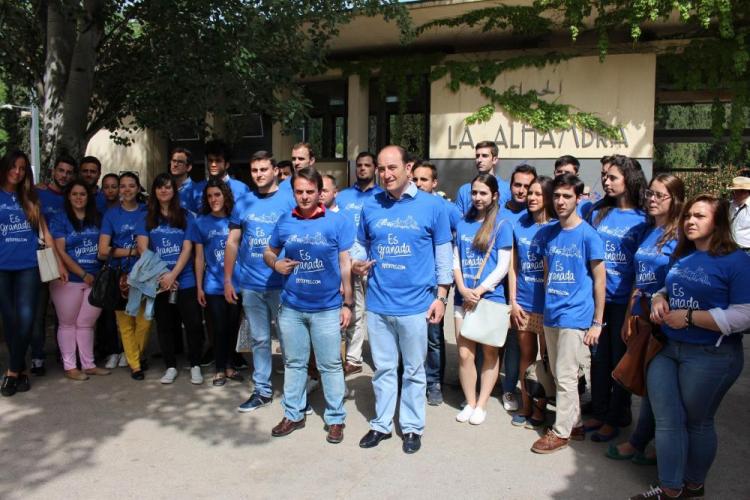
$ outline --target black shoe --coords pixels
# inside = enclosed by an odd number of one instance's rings
[[[207,367],[212,365],[215,361],[214,351],[213,348],[209,348],[204,354],[201,359],[200,364],[201,367]]]
[[[403,436],[403,443],[402,448],[404,453],[408,454],[412,454],[417,452],[421,447],[421,435],[414,433],[405,433]]]
[[[26,392],[30,390],[30,381],[28,375],[21,373],[23,374],[19,374],[17,384],[17,392]]]
[[[2,396],[9,397],[14,395],[17,391],[17,387],[18,377],[13,377],[6,375],[3,378],[2,384],[0,388],[0,392]]]
[[[140,381],[144,380],[145,376],[142,369],[131,373],[131,378],[135,380]]]
[[[371,448],[375,447],[383,440],[390,439],[393,435],[390,433],[384,433],[371,429],[360,441],[359,446],[362,448]]]
[[[44,360],[38,359],[32,359],[31,363],[32,365],[30,372],[36,376],[42,376],[46,375],[46,369],[44,364]]]
[[[428,386],[426,394],[427,398],[427,403],[432,406],[440,406],[443,402],[443,398],[440,384],[438,383]]]
[[[248,369],[249,366],[243,355],[239,353],[234,353],[232,361],[232,365],[234,366],[235,370],[243,370]]]
[[[148,360],[145,358],[144,358],[140,360],[140,363],[141,371],[144,371],[149,370],[150,366]]]

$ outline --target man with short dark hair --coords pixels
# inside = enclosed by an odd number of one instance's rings
[[[277,183],[278,170],[271,154],[265,151],[259,151],[254,154],[250,161],[251,175],[257,191],[236,201],[228,224],[230,229],[225,249],[224,274],[224,298],[230,303],[236,303],[242,296],[242,305],[250,327],[252,349],[254,390],[249,399],[239,406],[238,412],[250,412],[271,404],[273,393],[271,381],[272,365],[271,338],[271,323],[277,323],[283,277],[267,266],[262,257],[275,226],[280,217],[294,208],[295,204],[293,197],[287,193],[281,192]],[[239,290],[235,290],[232,281],[235,265],[239,266]]]
[[[556,385],[556,415],[554,427],[535,442],[530,450],[536,453],[552,453],[566,447],[570,439],[579,440],[584,439],[578,391],[578,374],[581,357],[588,354],[584,346],[596,345],[602,329],[606,282],[606,273],[604,263],[604,245],[596,230],[582,220],[575,209],[583,190],[583,182],[571,173],[555,177],[553,201],[558,222],[546,226],[539,231],[538,238],[544,259],[545,283],[544,327],[546,347],[551,369]]]
[[[370,198],[383,191],[375,182],[375,158],[372,153],[365,151],[359,153],[355,160],[355,173],[356,181],[354,185],[337,193],[337,204],[342,214],[346,216],[351,220],[356,231],[359,225],[364,202]],[[365,335],[364,323],[366,319],[365,302],[368,279],[367,275],[358,275],[352,272],[352,285],[354,300],[354,308],[350,324],[346,331],[346,361],[344,367],[345,375],[351,375],[361,372],[363,360],[362,353]]]
[[[573,174],[577,176],[579,171],[580,165],[579,160],[575,157],[571,155],[563,155],[556,160],[554,164],[554,177],[561,175],[565,173],[569,173]]]
[[[175,147],[170,154],[170,158],[169,171],[177,186],[180,202],[180,206],[196,214],[202,204],[202,193],[196,193],[195,186],[189,174],[192,169],[193,163],[191,150],[181,147]]]
[[[403,436],[402,450],[409,455],[420,450],[425,418],[426,381],[424,366],[427,349],[427,323],[439,323],[443,316],[452,279],[452,252],[450,226],[446,212],[437,198],[419,191],[412,181],[411,169],[407,166],[406,151],[399,146],[391,145],[382,149],[377,158],[379,176],[386,192],[375,195],[364,202],[356,243],[352,250],[353,270],[360,275],[371,274],[367,302],[370,345],[375,367],[373,382],[376,417],[370,421],[370,431],[360,440],[360,448],[370,448],[391,437],[394,415],[399,392],[397,374],[400,357],[404,365],[399,413],[399,423]]]
[[[250,194],[250,190],[247,185],[243,182],[230,177],[229,173],[231,153],[227,144],[220,140],[213,140],[206,143],[205,151],[206,163],[209,176],[223,180],[230,187],[236,203]],[[196,211],[199,212],[202,208],[202,194],[206,184],[206,180],[195,184],[195,195],[198,201]]]
[[[338,212],[339,208],[336,202],[336,197],[338,193],[338,190],[335,177],[331,175],[327,174],[322,176],[323,182],[323,186],[320,195],[320,200],[326,208],[334,212]]]
[[[106,198],[101,190],[99,190],[98,183],[101,174],[102,166],[100,160],[94,156],[85,156],[80,161],[78,169],[79,176],[90,188],[92,193],[94,193],[97,207],[97,210],[102,214],[107,210],[107,202]]]
[[[290,177],[291,177],[293,168],[293,163],[289,160],[278,161],[277,166],[279,171],[278,178],[278,182],[280,183]]]
[[[486,174],[495,175],[495,169],[499,159],[499,149],[495,142],[491,141],[481,141],[475,145],[475,163],[477,174]],[[456,195],[455,203],[463,217],[467,214],[472,205],[471,198],[471,182],[468,182],[460,187]],[[501,207],[511,199],[509,183],[498,177],[499,196],[498,203]]]
[[[536,178],[537,174],[535,167],[527,164],[521,164],[516,166],[510,180],[511,199],[505,203],[501,205],[500,215],[514,224],[526,211],[526,197],[530,186]]]

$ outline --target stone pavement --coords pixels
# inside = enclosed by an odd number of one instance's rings
[[[347,380],[354,397],[346,402],[348,416],[344,442],[338,445],[326,444],[322,418],[323,396],[320,390],[310,396],[315,413],[307,418],[307,427],[283,438],[271,438],[270,431],[282,416],[280,401],[281,375],[273,375],[276,392],[273,405],[249,414],[239,414],[235,408],[248,397],[248,383],[229,382],[223,389],[210,386],[211,369],[203,369],[208,383],[192,387],[187,370],[182,370],[174,385],[162,386],[158,380],[162,372],[160,360],[154,360],[144,382],[131,381],[128,369],[116,369],[114,375],[77,383],[63,378],[61,368],[51,361],[49,375],[32,379],[32,391],[0,400],[0,499],[173,498],[379,498],[563,499],[626,498],[645,489],[656,477],[656,469],[605,459],[606,444],[574,441],[568,449],[551,455],[535,455],[528,450],[538,435],[533,431],[512,427],[497,398],[492,398],[486,422],[478,427],[454,422],[462,396],[457,386],[455,343],[449,341],[446,404],[427,408],[427,423],[421,452],[410,456],[403,454],[398,436],[371,450],[362,450],[357,446],[374,411],[370,369]],[[719,452],[707,483],[708,498],[748,498],[750,454],[746,432],[750,423],[750,376],[745,372],[724,400],[718,416]],[[274,355],[274,365],[281,365],[280,355]]]

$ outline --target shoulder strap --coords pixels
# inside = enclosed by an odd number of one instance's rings
[[[500,224],[498,224],[491,240],[489,244],[486,252],[479,269],[477,273],[474,277],[475,285],[479,280],[492,250],[494,246],[495,241],[500,228],[505,221],[500,219]]]

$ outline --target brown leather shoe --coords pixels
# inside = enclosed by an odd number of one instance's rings
[[[531,448],[531,451],[540,454],[547,454],[552,453],[567,447],[569,439],[559,438],[550,428],[547,433],[547,434],[536,441]]]
[[[70,378],[68,379],[79,381],[83,381],[88,380],[89,377],[84,373],[77,369],[73,369],[69,370],[65,370],[65,377]]]
[[[346,362],[344,368],[344,372],[345,376],[353,375],[354,374],[361,373],[363,369],[362,365],[358,365],[348,362]]]
[[[107,369],[98,367],[92,367],[94,368],[86,369],[85,368],[84,373],[88,375],[103,376],[110,375],[111,371]]]
[[[571,440],[580,441],[584,441],[585,439],[585,433],[583,425],[578,427],[574,427],[571,432],[570,438]]]
[[[328,426],[328,433],[326,438],[327,442],[333,444],[337,444],[343,441],[345,424],[332,424]]]
[[[305,416],[301,420],[297,421],[292,421],[284,417],[279,424],[278,424],[273,428],[271,433],[273,437],[280,437],[288,435],[294,431],[305,427]]]

